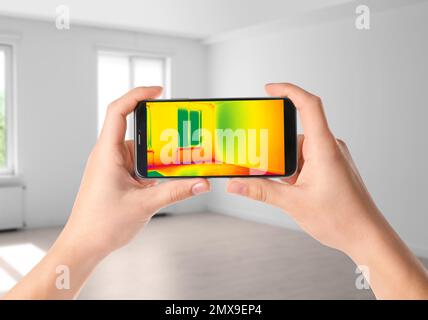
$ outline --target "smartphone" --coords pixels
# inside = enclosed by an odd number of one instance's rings
[[[294,174],[297,166],[296,110],[291,100],[286,98],[224,98],[220,99],[198,99],[152,100],[140,101],[134,111],[135,131],[135,169],[137,176],[145,178],[212,177],[286,177]]]

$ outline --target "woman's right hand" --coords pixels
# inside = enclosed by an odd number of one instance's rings
[[[395,297],[396,290],[376,281],[391,273],[386,270],[397,270],[408,275],[408,279],[417,279],[423,286],[406,294],[418,292],[428,298],[428,280],[426,272],[419,262],[408,249],[393,230],[374,203],[354,163],[345,143],[335,138],[330,130],[324,113],[321,99],[294,85],[282,83],[266,85],[266,90],[271,96],[290,97],[300,114],[304,135],[299,136],[299,165],[297,173],[281,182],[262,178],[243,179],[235,178],[229,181],[227,191],[271,204],[281,208],[291,216],[303,230],[322,243],[347,253],[357,264],[369,266],[371,273],[371,285],[378,297]],[[397,283],[393,276],[389,280],[392,287]]]

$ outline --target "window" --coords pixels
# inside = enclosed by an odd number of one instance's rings
[[[100,132],[102,127],[106,111],[107,105],[134,87],[141,86],[159,85],[164,87],[162,98],[169,98],[169,58],[149,55],[130,54],[122,52],[107,51],[103,51],[98,53],[98,132]],[[127,134],[127,139],[133,139],[133,115],[130,115],[127,120],[128,125]]]
[[[13,173],[14,166],[13,159],[13,149],[12,128],[13,124],[12,119],[12,98],[11,75],[12,65],[11,60],[12,49],[10,46],[0,45],[0,174],[9,174]]]
[[[178,131],[180,140],[178,145],[183,148],[199,146],[201,143],[201,134],[200,130],[201,126],[202,114],[200,110],[191,110],[183,109],[179,108],[177,117],[178,119]],[[196,137],[192,134],[197,131],[198,135]]]

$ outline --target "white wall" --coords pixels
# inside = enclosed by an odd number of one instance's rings
[[[278,25],[264,26],[262,32],[252,30],[221,38],[210,45],[209,58],[209,94],[216,97],[264,95],[263,88],[264,83],[279,81],[294,82],[323,97],[328,118],[335,134],[347,141],[355,160],[368,187],[386,217],[404,239],[417,253],[428,256],[428,204],[426,200],[428,192],[428,125],[428,104],[426,95],[428,89],[428,7],[426,3],[395,8],[372,13],[371,31],[357,31],[354,26],[354,6],[344,14],[332,13],[331,21],[325,13],[320,22],[278,29]],[[224,193],[225,181],[215,181],[215,189],[209,204],[210,209],[245,218],[291,227],[297,227],[289,218],[276,209]]]
[[[372,30],[366,31],[355,31],[352,6],[346,19],[342,12],[324,13],[321,19],[301,19],[297,17],[289,23],[267,25],[262,28],[220,37],[207,47],[196,41],[137,33],[74,26],[68,31],[57,31],[53,23],[0,17],[0,39],[5,35],[17,35],[18,85],[19,163],[26,189],[24,203],[26,224],[31,227],[63,224],[68,216],[76,193],[87,156],[96,139],[97,110],[96,95],[96,45],[106,45],[120,48],[172,54],[172,93],[173,97],[234,96],[262,96],[265,82],[282,81],[295,82],[323,97],[328,117],[336,135],[346,140],[369,188],[383,212],[400,234],[417,252],[428,256],[428,235],[426,231],[428,206],[424,199],[428,189],[428,151],[427,103],[425,97],[428,87],[428,36],[428,7],[426,3],[372,13]],[[224,194],[224,180],[214,180],[214,193],[173,206],[174,213],[205,209],[206,205],[212,210],[259,221],[296,228],[292,221],[278,210],[263,204]]]
[[[24,208],[26,224],[31,227],[63,224],[68,216],[77,191],[87,156],[96,140],[97,130],[97,96],[96,50],[98,45],[160,53],[172,54],[172,96],[206,96],[205,80],[205,48],[199,42],[172,37],[159,36],[86,27],[71,26],[70,30],[58,31],[55,27],[55,23],[0,17],[0,40],[6,36],[17,36],[17,53],[18,135],[19,165],[26,188]],[[203,197],[172,207],[173,212],[196,210],[203,205]]]

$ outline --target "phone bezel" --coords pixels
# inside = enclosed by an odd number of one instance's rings
[[[201,99],[157,99],[140,101],[134,111],[135,170],[136,175],[141,178],[151,179],[178,178],[193,178],[197,177],[212,178],[230,178],[235,177],[256,178],[263,178],[286,177],[292,176],[297,171],[297,142],[296,109],[292,101],[285,97],[265,97],[261,98],[253,97],[246,97],[242,98],[223,98]],[[284,175],[245,175],[187,176],[171,176],[147,177],[147,133],[146,128],[142,125],[146,123],[146,102],[164,102],[213,101],[236,101],[238,100],[284,100],[284,147],[285,171]]]

